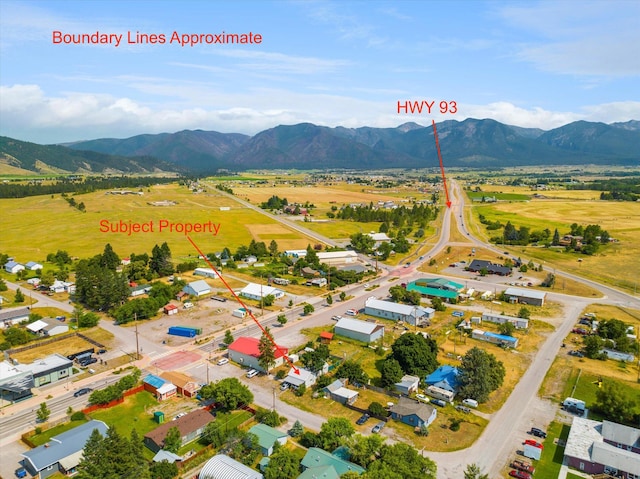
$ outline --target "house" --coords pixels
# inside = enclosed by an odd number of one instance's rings
[[[135,286],[130,284],[130,291],[129,296],[131,297],[135,297],[147,294],[151,291],[152,287],[150,284],[137,285],[134,282]]]
[[[395,383],[395,388],[399,393],[409,395],[413,393],[417,392],[419,384],[420,378],[416,376],[405,375],[401,378],[401,382]]]
[[[332,466],[340,476],[350,471],[353,471],[359,474],[365,473],[365,469],[358,465],[340,458],[322,449],[314,447],[310,447],[301,462],[301,464],[304,470],[326,466]]]
[[[429,426],[435,419],[437,415],[436,409],[430,405],[406,398],[400,398],[397,404],[394,404],[391,408],[391,418],[393,419],[415,427]]]
[[[199,276],[198,275],[214,279],[216,279],[222,276],[216,270],[209,268],[196,268],[193,273],[195,276]]]
[[[25,268],[30,271],[41,270],[43,269],[43,265],[39,263],[32,261],[30,261],[25,264]]]
[[[264,479],[262,474],[227,456],[222,454],[218,454],[207,461],[202,468],[198,476],[199,479]]]
[[[63,293],[65,292],[71,294],[75,293],[75,286],[73,283],[62,281],[56,279],[53,284],[49,288],[49,290],[55,293]]]
[[[27,320],[29,319],[30,312],[31,312],[29,307],[22,307],[13,309],[0,311],[0,327],[7,328],[11,326]]]
[[[258,358],[260,357],[259,344],[259,339],[250,337],[240,337],[228,346],[229,359],[241,365],[261,371],[265,371],[263,367],[259,365]],[[274,367],[281,366],[284,362],[284,358],[288,353],[288,349],[283,347],[278,346],[274,351],[275,361]]]
[[[365,314],[391,320],[402,321],[415,326],[428,325],[435,314],[435,310],[431,308],[401,304],[393,302],[380,300],[374,297],[372,297],[366,300],[364,310]]]
[[[5,271],[9,273],[14,274],[18,273],[20,271],[25,270],[25,266],[12,260],[7,262],[4,266]]]
[[[298,475],[296,479],[339,479],[340,476],[332,465],[326,465],[324,466],[311,467],[305,470],[302,474]]]
[[[306,278],[312,278],[320,275],[320,273],[314,269],[307,266],[304,266],[300,271],[302,275]]]
[[[327,285],[327,279],[325,278],[315,278],[311,280],[311,284],[312,286],[323,287]]]
[[[164,400],[176,395],[177,393],[177,387],[169,381],[166,380],[158,376],[152,374],[148,374],[143,380],[143,386],[144,390],[148,391],[155,395],[158,401]]]
[[[174,304],[168,304],[163,307],[163,312],[168,315],[173,315],[178,313],[179,311],[178,307]]]
[[[195,397],[200,389],[200,384],[191,377],[183,373],[176,371],[165,371],[160,374],[161,378],[175,385],[178,394],[185,397]]]
[[[316,382],[317,378],[316,374],[311,371],[304,368],[298,368],[299,373],[296,373],[292,367],[288,374],[282,382],[289,384],[293,389],[297,389],[304,384],[307,388],[312,386]]]
[[[464,286],[460,284],[440,279],[419,279],[408,283],[406,287],[407,291],[416,291],[423,296],[432,298],[436,297],[446,301],[457,300],[460,291]]]
[[[183,457],[166,450],[162,449],[156,453],[156,454],[152,459],[153,462],[159,462],[166,461],[171,464],[172,464],[178,461],[182,461],[182,458]]]
[[[484,270],[489,274],[494,274],[502,276],[508,276],[512,274],[512,268],[490,262],[485,260],[474,259],[468,267],[468,270],[472,272],[477,272],[479,273]]]
[[[249,255],[243,259],[244,263],[249,264],[253,264],[257,262],[258,260],[258,258],[257,257],[253,255]]]
[[[425,379],[425,384],[446,390],[453,393],[456,393],[459,387],[459,383],[458,379],[459,371],[457,367],[448,365],[443,365],[430,374]]]
[[[32,332],[44,336],[53,336],[65,333],[69,331],[69,327],[67,324],[52,318],[43,318],[25,326]]]
[[[509,302],[513,303],[530,304],[528,305],[543,306],[544,302],[547,293],[539,291],[527,290],[516,288],[509,287],[505,290],[504,294],[508,299]]]
[[[518,344],[518,339],[510,336],[484,331],[475,328],[472,332],[472,338],[475,339],[492,343],[504,347],[516,348]]]
[[[318,252],[317,256],[320,262],[329,265],[356,263],[358,260],[358,256],[356,252],[351,250],[346,251]]]
[[[485,321],[494,323],[499,324],[503,324],[509,322],[513,324],[516,329],[528,329],[528,321],[527,319],[492,313],[483,313],[480,321]]]
[[[386,233],[373,233],[373,232],[368,234],[368,236],[372,238],[374,241],[374,249],[376,249],[383,243],[392,241],[390,240],[392,239],[388,237]]]
[[[144,435],[143,441],[146,447],[156,453],[162,449],[164,445],[164,441],[170,428],[175,427],[179,430],[181,438],[181,445],[184,445],[199,438],[207,425],[216,418],[208,411],[204,409],[197,409],[175,420],[166,422]]]
[[[250,283],[242,289],[239,294],[245,298],[252,299],[257,301],[261,301],[265,297],[271,295],[276,299],[284,297],[285,293],[281,290],[274,287],[258,284]]]
[[[199,280],[188,283],[186,286],[185,285],[182,291],[189,295],[198,297],[206,295],[211,293],[211,289],[209,285],[203,280]]]
[[[288,436],[286,433],[281,432],[274,428],[264,424],[257,424],[249,429],[249,433],[255,434],[258,438],[258,444],[261,450],[261,454],[264,456],[270,456],[273,452],[274,445],[277,443],[282,446],[286,444]]]
[[[640,477],[640,429],[607,421],[600,422],[579,417],[574,417],[564,451],[566,463],[571,467],[592,475],[605,473],[628,479]]]
[[[383,337],[384,333],[384,326],[376,323],[343,317],[336,324],[334,328],[334,334],[367,343],[375,342]]]
[[[337,379],[328,386],[324,388],[324,391],[329,394],[329,397],[334,401],[338,402],[342,404],[347,404],[351,405],[356,401],[358,396],[358,392],[350,389],[346,388],[342,380]]]
[[[21,454],[23,458],[22,464],[32,476],[43,479],[59,472],[64,475],[71,475],[76,472],[76,468],[80,462],[83,450],[86,443],[94,430],[98,430],[102,436],[106,436],[108,427],[104,422],[97,420],[92,420],[53,437],[45,444]]]

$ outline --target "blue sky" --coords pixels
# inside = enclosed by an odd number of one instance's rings
[[[633,0],[590,1],[564,0],[550,1],[277,1],[1,1],[0,8],[0,135],[41,143],[49,143],[195,129],[252,134],[277,125],[310,122],[321,125],[394,127],[409,120],[422,124],[449,119],[490,118],[516,126],[551,129],[576,120],[614,122],[640,118],[640,2]],[[260,33],[262,44],[181,46],[167,43],[174,30],[181,34]],[[121,45],[54,45],[51,32],[125,34]],[[398,100],[456,101],[457,114],[397,115]],[[166,44],[126,44],[127,32],[165,34]]]

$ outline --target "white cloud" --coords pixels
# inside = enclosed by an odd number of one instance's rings
[[[327,93],[302,94],[279,89],[256,89],[245,94],[227,94],[224,101],[214,107],[208,102],[197,106],[145,104],[130,98],[101,94],[67,92],[51,98],[37,85],[0,86],[0,134],[36,143],[55,143],[103,137],[127,137],[145,133],[175,132],[185,129],[198,129],[251,134],[282,124],[309,122],[325,126],[362,127],[394,127],[409,120],[428,125],[432,118],[439,122],[446,119],[491,118],[504,123],[524,127],[535,127],[547,130],[578,120],[613,122],[640,118],[640,102],[619,102],[588,106],[578,111],[552,111],[537,107],[525,108],[506,102],[499,102],[482,105],[459,104],[456,116],[432,115],[397,115],[395,102],[375,102]]]

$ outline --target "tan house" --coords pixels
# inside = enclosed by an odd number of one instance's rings
[[[177,393],[185,397],[195,397],[197,393],[200,389],[200,385],[191,377],[183,373],[175,371],[167,371],[160,374],[160,376],[175,385],[177,389]]]

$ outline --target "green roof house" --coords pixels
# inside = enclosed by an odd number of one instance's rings
[[[249,432],[257,436],[262,456],[270,456],[273,452],[273,447],[276,442],[282,445],[286,445],[288,435],[269,426],[263,424],[259,424],[250,428]]]
[[[323,466],[332,466],[340,476],[350,471],[354,471],[359,474],[365,473],[365,469],[358,465],[342,459],[319,448],[311,447],[308,451],[301,462],[301,464],[305,470],[313,468],[317,468]]]

